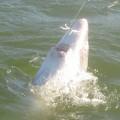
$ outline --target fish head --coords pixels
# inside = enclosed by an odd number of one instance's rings
[[[62,64],[67,63],[69,65],[75,65],[75,63],[78,67],[79,65],[79,70],[81,71],[85,71],[87,70],[88,62],[89,45],[88,42],[88,23],[86,19],[81,19],[75,23],[67,32],[63,37],[61,41],[55,46],[56,51],[57,51],[59,56],[64,58],[62,62],[64,63]],[[71,63],[67,62],[70,61]]]
[[[66,79],[72,79],[79,73],[87,70],[88,62],[88,54],[89,50],[88,37],[88,23],[86,19],[80,19],[70,28],[62,38],[55,46],[55,47],[51,49],[51,50],[48,54],[40,69],[37,74],[35,80],[31,83],[34,85],[41,85],[43,82],[43,84],[47,81],[54,78],[58,73],[58,71],[61,71],[62,74],[61,75]]]

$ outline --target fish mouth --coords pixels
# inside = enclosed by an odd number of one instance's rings
[[[67,44],[62,43],[57,46],[56,47],[57,51],[61,51],[66,52],[69,50],[70,46]]]
[[[75,30],[75,32],[80,32],[82,30],[86,30],[84,29],[88,30],[88,23],[87,19],[83,18],[81,19],[80,19],[72,26],[72,30]]]
[[[58,44],[55,48],[58,53],[60,57],[65,57],[65,56],[71,47],[69,44],[61,43],[62,44]]]

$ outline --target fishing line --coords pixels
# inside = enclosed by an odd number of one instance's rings
[[[76,15],[72,21],[71,24],[72,26],[75,20],[76,20],[80,13],[80,12],[85,5],[89,0],[86,0],[79,9]]]
[[[86,0],[79,9],[75,17],[74,18],[71,22],[71,27],[73,25],[78,16],[79,16],[80,12],[87,2],[91,0]],[[71,28],[67,26],[67,25],[66,23],[64,27],[61,26],[61,29],[65,30],[69,30]]]

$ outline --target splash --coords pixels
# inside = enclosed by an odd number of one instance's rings
[[[109,9],[113,7],[119,3],[118,1],[114,1],[113,3],[108,6]]]
[[[49,81],[44,85],[37,87],[30,84],[29,86],[32,93],[38,97],[40,101],[44,101],[45,104],[52,107],[57,108],[59,105],[60,109],[62,109],[75,106],[89,106],[87,105],[97,106],[101,104],[105,104],[106,103],[105,101],[106,97],[102,94],[100,88],[98,84],[98,78],[91,73],[85,72],[78,74],[78,76],[73,80],[61,79],[62,77],[61,71],[58,71],[56,76],[55,79]]]

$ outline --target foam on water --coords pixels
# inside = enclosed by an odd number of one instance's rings
[[[85,72],[86,73],[81,73],[73,80],[64,80],[60,78],[62,77],[59,73],[62,71],[58,71],[58,76],[57,74],[54,80],[51,80],[46,83],[46,84],[39,86],[31,86],[33,85],[29,84],[30,89],[33,94],[39,98],[40,102],[43,102],[50,107],[50,106],[56,108],[59,106],[63,107],[59,109],[64,109],[66,106],[66,108],[76,106],[85,106],[92,105],[93,107],[101,104],[105,104],[106,102],[106,98],[102,93],[98,84],[98,78],[91,73]]]

